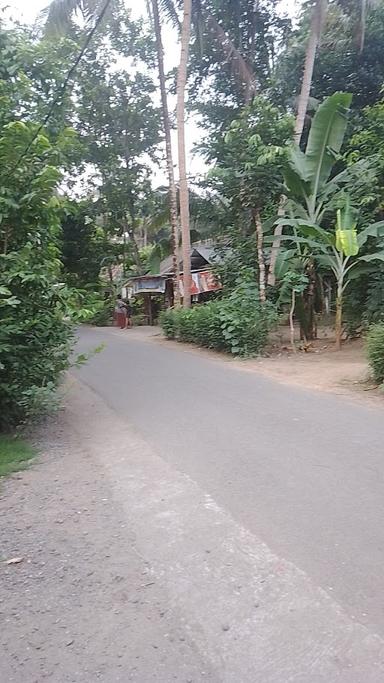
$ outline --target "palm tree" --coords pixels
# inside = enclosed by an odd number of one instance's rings
[[[223,54],[223,62],[227,61],[230,65],[232,73],[243,93],[244,101],[246,105],[257,92],[257,80],[255,75],[240,51],[235,45],[230,36],[226,33],[213,14],[210,13],[203,5],[200,0],[191,0],[191,21],[194,27],[197,42],[201,51],[203,50],[203,41],[201,37],[205,25],[209,28]],[[182,8],[183,0],[160,0],[160,7],[162,11],[172,24],[180,29],[180,24],[177,10]]]
[[[313,73],[316,54],[327,9],[328,0],[316,0],[312,15],[311,22],[310,31],[307,44],[301,88],[299,97],[294,132],[294,140],[299,146],[303,130],[305,118],[307,110]]]
[[[189,220],[189,193],[186,166],[185,131],[185,95],[191,24],[191,18],[192,0],[184,0],[183,5],[183,18],[181,32],[181,41],[180,60],[177,77],[177,107],[176,111],[177,121],[178,146],[179,185],[180,219],[182,242],[183,272],[183,306],[188,309],[191,304],[191,246]]]
[[[312,14],[310,30],[307,44],[301,88],[298,103],[294,134],[294,141],[298,144],[300,144],[310,92],[317,48],[319,44],[328,6],[328,0],[316,0]],[[378,4],[378,0],[358,0],[356,5],[348,8],[357,23],[357,30],[360,53],[364,49],[366,22],[369,7],[374,6]]]
[[[170,221],[172,233],[173,266],[175,277],[175,301],[176,307],[180,302],[180,290],[179,257],[178,253],[179,249],[179,229],[177,199],[177,191],[175,182],[171,138],[171,127],[169,115],[164,67],[164,54],[159,13],[158,0],[152,0],[152,8],[153,22],[155,34],[158,66],[158,70],[161,98],[163,123],[164,129],[166,153],[167,171],[169,187]]]

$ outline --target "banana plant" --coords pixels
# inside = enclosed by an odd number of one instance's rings
[[[296,215],[305,220],[319,224],[322,218],[326,204],[330,196],[338,189],[338,185],[341,175],[330,179],[332,170],[340,152],[346,131],[348,112],[352,98],[352,94],[338,92],[325,99],[318,109],[312,122],[305,153],[296,145],[292,145],[288,151],[288,162],[284,174],[287,197],[293,200],[293,209]]]
[[[335,228],[333,232],[327,231],[317,224],[297,219],[285,219],[285,225],[289,225],[292,229],[293,235],[282,235],[282,240],[288,240],[297,246],[297,255],[307,259],[309,255],[320,265],[332,271],[336,281],[336,310],[335,329],[336,349],[341,349],[342,329],[343,303],[344,293],[352,278],[354,269],[363,262],[369,263],[377,260],[384,261],[384,251],[381,244],[376,244],[376,250],[369,254],[359,256],[362,248],[370,237],[377,238],[384,237],[384,221],[375,223],[358,232],[356,216],[351,204],[350,198],[347,194],[344,199],[344,206],[337,210]]]

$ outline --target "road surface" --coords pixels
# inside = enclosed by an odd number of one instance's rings
[[[105,348],[77,372],[69,398],[74,442],[82,443],[114,502],[119,504],[136,549],[152,577],[147,584],[163,592],[155,598],[172,610],[172,622],[182,629],[181,639],[190,649],[180,658],[167,641],[164,670],[151,673],[139,666],[125,677],[108,668],[101,676],[104,681],[214,681],[218,683],[378,683],[384,680],[384,435],[382,410],[335,396],[291,388],[240,368],[241,364],[141,337],[136,332],[107,329],[83,328],[77,350],[84,353],[104,342]],[[52,680],[68,680],[94,682],[84,673]],[[113,528],[113,508],[108,524]]]

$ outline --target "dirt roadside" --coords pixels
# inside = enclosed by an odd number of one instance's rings
[[[153,580],[150,566],[137,549],[135,536],[124,512],[114,497],[102,467],[92,455],[92,427],[88,434],[88,441],[79,442],[72,415],[65,408],[33,434],[33,440],[41,454],[30,468],[0,483],[0,620],[2,625],[0,637],[0,680],[4,683],[79,682],[174,681],[215,681],[201,657],[193,650],[177,613],[172,608],[161,582]],[[104,414],[105,445],[117,452],[121,446],[119,435],[108,422],[108,416]],[[16,557],[23,558],[19,564],[7,565],[5,561]]]

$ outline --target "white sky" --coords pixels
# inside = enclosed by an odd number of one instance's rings
[[[26,23],[33,23],[40,11],[48,5],[50,0],[8,0],[6,4],[8,15],[13,19]],[[203,159],[197,155],[192,154],[192,149],[200,140],[203,132],[198,128],[196,117],[190,116],[186,124],[186,139],[188,155],[188,171],[190,175],[202,174],[206,169]],[[177,65],[179,56],[179,50],[176,31],[170,27],[165,26],[163,30],[163,39],[165,51],[166,70],[171,69]],[[133,19],[146,14],[146,0],[125,0],[126,4],[132,11]],[[301,0],[281,0],[280,4],[281,10],[292,17],[296,15],[301,4]],[[166,183],[165,168],[163,172],[155,169],[153,177],[154,186]],[[174,131],[173,140],[174,159],[176,159],[177,149],[176,133]],[[174,106],[174,102],[170,102],[170,107]]]

